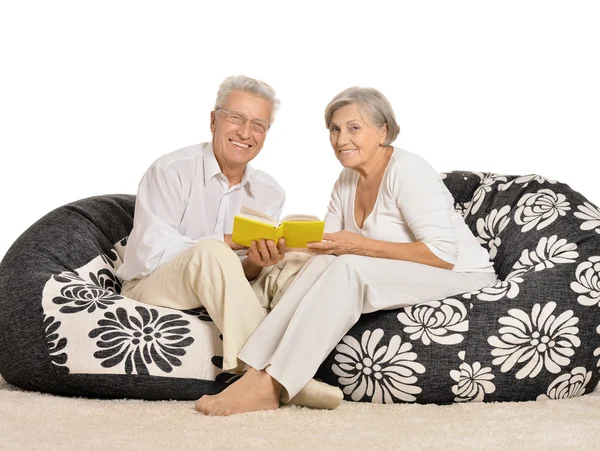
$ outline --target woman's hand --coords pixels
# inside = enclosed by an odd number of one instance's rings
[[[323,241],[319,242],[313,242],[306,244],[309,251],[316,254],[328,255],[337,255],[337,256],[346,254],[365,255],[367,239],[360,235],[349,231],[341,231],[333,233],[323,233]]]

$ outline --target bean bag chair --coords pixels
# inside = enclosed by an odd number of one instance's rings
[[[493,174],[457,171],[442,175],[469,227],[492,257],[500,281],[492,287],[402,309],[378,312],[362,316],[320,367],[316,377],[342,388],[347,400],[383,403],[445,403],[475,401],[514,401],[569,398],[593,391],[600,377],[600,210],[566,185],[538,176],[505,176]],[[222,343],[220,334],[203,308],[181,311],[146,305],[120,295],[121,282],[114,274],[121,263],[132,224],[135,198],[129,194],[88,198],[58,208],[35,223],[12,245],[0,265],[0,374],[12,384],[24,389],[71,396],[190,400],[219,391],[238,376],[221,371]]]

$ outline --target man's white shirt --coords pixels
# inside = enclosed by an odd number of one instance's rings
[[[221,171],[215,157],[211,143],[203,143],[186,147],[161,157],[153,163],[140,182],[136,199],[133,229],[128,239],[123,263],[117,271],[117,276],[127,281],[147,276],[169,260],[204,239],[224,240],[224,235],[232,233],[233,219],[243,205],[262,212],[278,220],[281,214],[285,200],[285,192],[275,179],[264,172],[247,165],[240,184],[230,187],[227,179]]]

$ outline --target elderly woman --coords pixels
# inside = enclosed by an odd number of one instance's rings
[[[313,377],[319,366],[363,313],[399,308],[483,288],[496,282],[496,275],[487,253],[479,244],[453,206],[453,198],[434,169],[420,156],[390,145],[398,135],[399,128],[389,101],[376,89],[353,87],[338,94],[326,108],[325,119],[334,153],[344,167],[334,187],[326,217],[326,233],[322,242],[309,244],[309,249],[316,254],[303,269],[273,311],[261,324],[242,349],[238,357],[251,367],[242,378],[217,395],[202,397],[196,404],[197,409],[212,416],[278,408],[280,395],[292,397]]]

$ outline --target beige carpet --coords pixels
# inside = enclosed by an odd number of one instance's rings
[[[386,449],[469,450],[503,449],[508,450],[561,450],[568,449],[589,450],[600,449],[600,392],[570,400],[517,403],[434,405],[375,405],[345,402],[336,411],[319,411],[295,407],[286,407],[274,412],[252,413],[225,418],[207,417],[195,412],[191,402],[153,402],[129,400],[111,400],[107,401],[58,397],[18,390],[0,379],[0,450],[125,450],[260,449],[264,450],[295,449]]]

